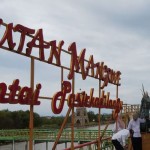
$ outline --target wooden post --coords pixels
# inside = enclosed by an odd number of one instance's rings
[[[29,150],[33,150],[33,118],[34,120],[33,115],[34,107],[32,103],[30,106],[30,114],[29,129]],[[30,85],[32,89],[33,92],[34,88],[34,59],[35,58],[31,57],[31,72],[30,70],[31,76]]]

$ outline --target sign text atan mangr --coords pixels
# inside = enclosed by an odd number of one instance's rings
[[[87,76],[97,79],[102,81],[101,89],[103,89],[109,84],[107,83],[113,84],[117,86],[120,86],[121,75],[121,71],[115,71],[106,65],[102,62],[95,62],[92,54],[87,61],[85,58],[86,53],[86,49],[82,49],[78,55],[75,41],[68,46],[68,51],[63,50],[64,41],[62,40],[57,43],[56,40],[47,41],[49,42],[44,41],[43,30],[41,29],[35,30],[24,26],[20,24],[14,25],[11,23],[8,24],[4,23],[2,19],[0,19],[0,27],[5,26],[3,35],[1,35],[0,44],[0,48],[14,52],[18,54],[23,55],[27,57],[33,57],[39,60],[47,63],[53,65],[60,67],[64,67],[66,69],[70,71],[67,76],[68,80],[74,79],[74,72],[81,74],[83,80],[86,80]],[[53,112],[57,114],[61,113],[62,109],[63,109],[65,100],[67,100],[68,107],[87,107],[102,108],[106,108],[115,109],[117,114],[122,108],[122,102],[118,97],[114,100],[109,98],[109,91],[106,95],[103,90],[101,97],[93,97],[94,90],[92,87],[89,94],[84,91],[74,94],[71,90],[72,84],[68,81],[64,81],[60,84],[62,84],[62,89],[54,94],[52,98],[51,106]],[[14,104],[18,103],[20,104],[35,105],[39,105],[40,101],[38,100],[40,92],[42,85],[38,83],[34,92],[30,87],[19,87],[19,79],[16,79],[11,85],[7,87],[6,83],[2,82],[0,84],[0,103],[7,103]],[[69,53],[70,57],[69,67],[62,66],[61,61],[62,52]],[[15,33],[19,34],[20,38],[18,42],[14,40]],[[46,49],[49,49],[50,53],[48,57],[45,57],[46,53],[45,52]],[[39,52],[38,56],[34,56],[32,52],[36,50]],[[28,38],[28,42],[25,42],[28,36],[32,38]],[[8,89],[10,91],[6,94]]]

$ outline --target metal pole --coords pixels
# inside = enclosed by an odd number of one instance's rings
[[[118,84],[116,87],[116,98],[118,98]]]
[[[62,85],[63,77],[63,68],[61,68],[61,91],[63,89]]]
[[[74,150],[74,106],[72,109],[72,119],[71,132],[71,150]],[[74,95],[75,83],[75,73],[74,73],[72,81],[72,92]]]
[[[67,142],[65,142],[65,148],[67,148]]]
[[[98,150],[100,150],[100,143],[101,145],[100,136],[100,118],[101,114],[100,116],[101,113],[101,109],[99,107],[98,118],[98,138],[99,136],[98,141]],[[99,80],[99,99],[101,95],[101,80]]]
[[[46,150],[48,150],[48,141],[46,141]]]
[[[33,140],[33,150],[35,150],[35,140]]]
[[[61,135],[64,128],[66,124],[68,118],[71,111],[71,108],[69,108],[66,115],[65,119],[64,119],[60,129],[58,133],[57,137],[54,144],[52,148],[52,150],[55,150]],[[61,68],[61,89],[62,91],[62,87],[63,75],[63,68]]]
[[[52,150],[55,150],[61,135],[64,128],[66,124],[68,118],[71,111],[71,108],[69,108],[66,115],[65,119],[64,119],[61,127],[58,133],[57,137],[53,146]]]
[[[13,139],[12,144],[12,150],[15,150],[15,141]]]
[[[33,150],[33,118],[34,120],[33,115],[34,107],[32,103],[30,106],[30,115],[29,130],[30,130],[29,135],[29,150]],[[31,66],[30,70],[31,68],[30,74],[31,72],[30,76],[31,75],[30,81],[30,85],[32,89],[33,92],[34,88],[34,59],[35,58],[31,57]]]
[[[26,141],[25,148],[25,150],[28,150],[28,141]]]
[[[117,114],[116,123],[116,131],[118,131],[118,116]],[[116,100],[118,97],[118,85],[116,85]]]

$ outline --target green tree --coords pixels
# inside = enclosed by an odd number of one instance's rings
[[[97,115],[94,115],[96,114],[92,111],[88,111],[90,112],[87,112],[89,120],[89,122],[92,122],[95,121],[93,122],[97,121]]]

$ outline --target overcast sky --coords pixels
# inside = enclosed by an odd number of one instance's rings
[[[100,62],[104,61],[106,65],[115,70],[120,70],[122,74],[121,77],[121,85],[119,88],[119,96],[123,101],[125,103],[136,104],[141,102],[142,94],[141,90],[143,84],[146,91],[150,92],[150,13],[150,1],[146,0],[102,0],[26,0],[0,0],[0,16],[6,24],[12,22],[15,24],[21,24],[30,28],[37,29],[42,28],[44,33],[44,37],[46,41],[56,40],[58,42],[63,39],[65,43],[63,47],[66,51],[72,42],[76,42],[78,51],[78,53],[84,48],[86,48],[86,58],[88,59],[90,55],[94,55],[95,62]],[[6,82],[10,85],[14,79],[20,79],[20,84],[24,86],[30,85],[29,65],[30,61],[28,58],[11,53],[0,49],[0,82]],[[47,96],[51,96],[60,89],[60,69],[40,62],[36,62],[36,73],[35,82],[43,84],[41,93]],[[81,81],[81,77],[77,75],[76,84],[76,91],[81,88],[89,93],[89,89],[93,87],[95,88],[95,96],[98,96],[96,89],[99,82],[88,78],[86,81]],[[41,100],[42,102],[41,106],[36,106],[35,111],[41,115],[52,115],[50,100]],[[28,110],[28,106],[0,104],[0,109],[19,110],[17,109]],[[110,96],[114,97],[116,88],[111,86],[108,92],[110,92]],[[65,106],[65,110],[63,110],[62,114],[66,114],[67,106]],[[63,63],[68,64],[67,56]],[[2,37],[2,32],[0,30],[1,35]]]

